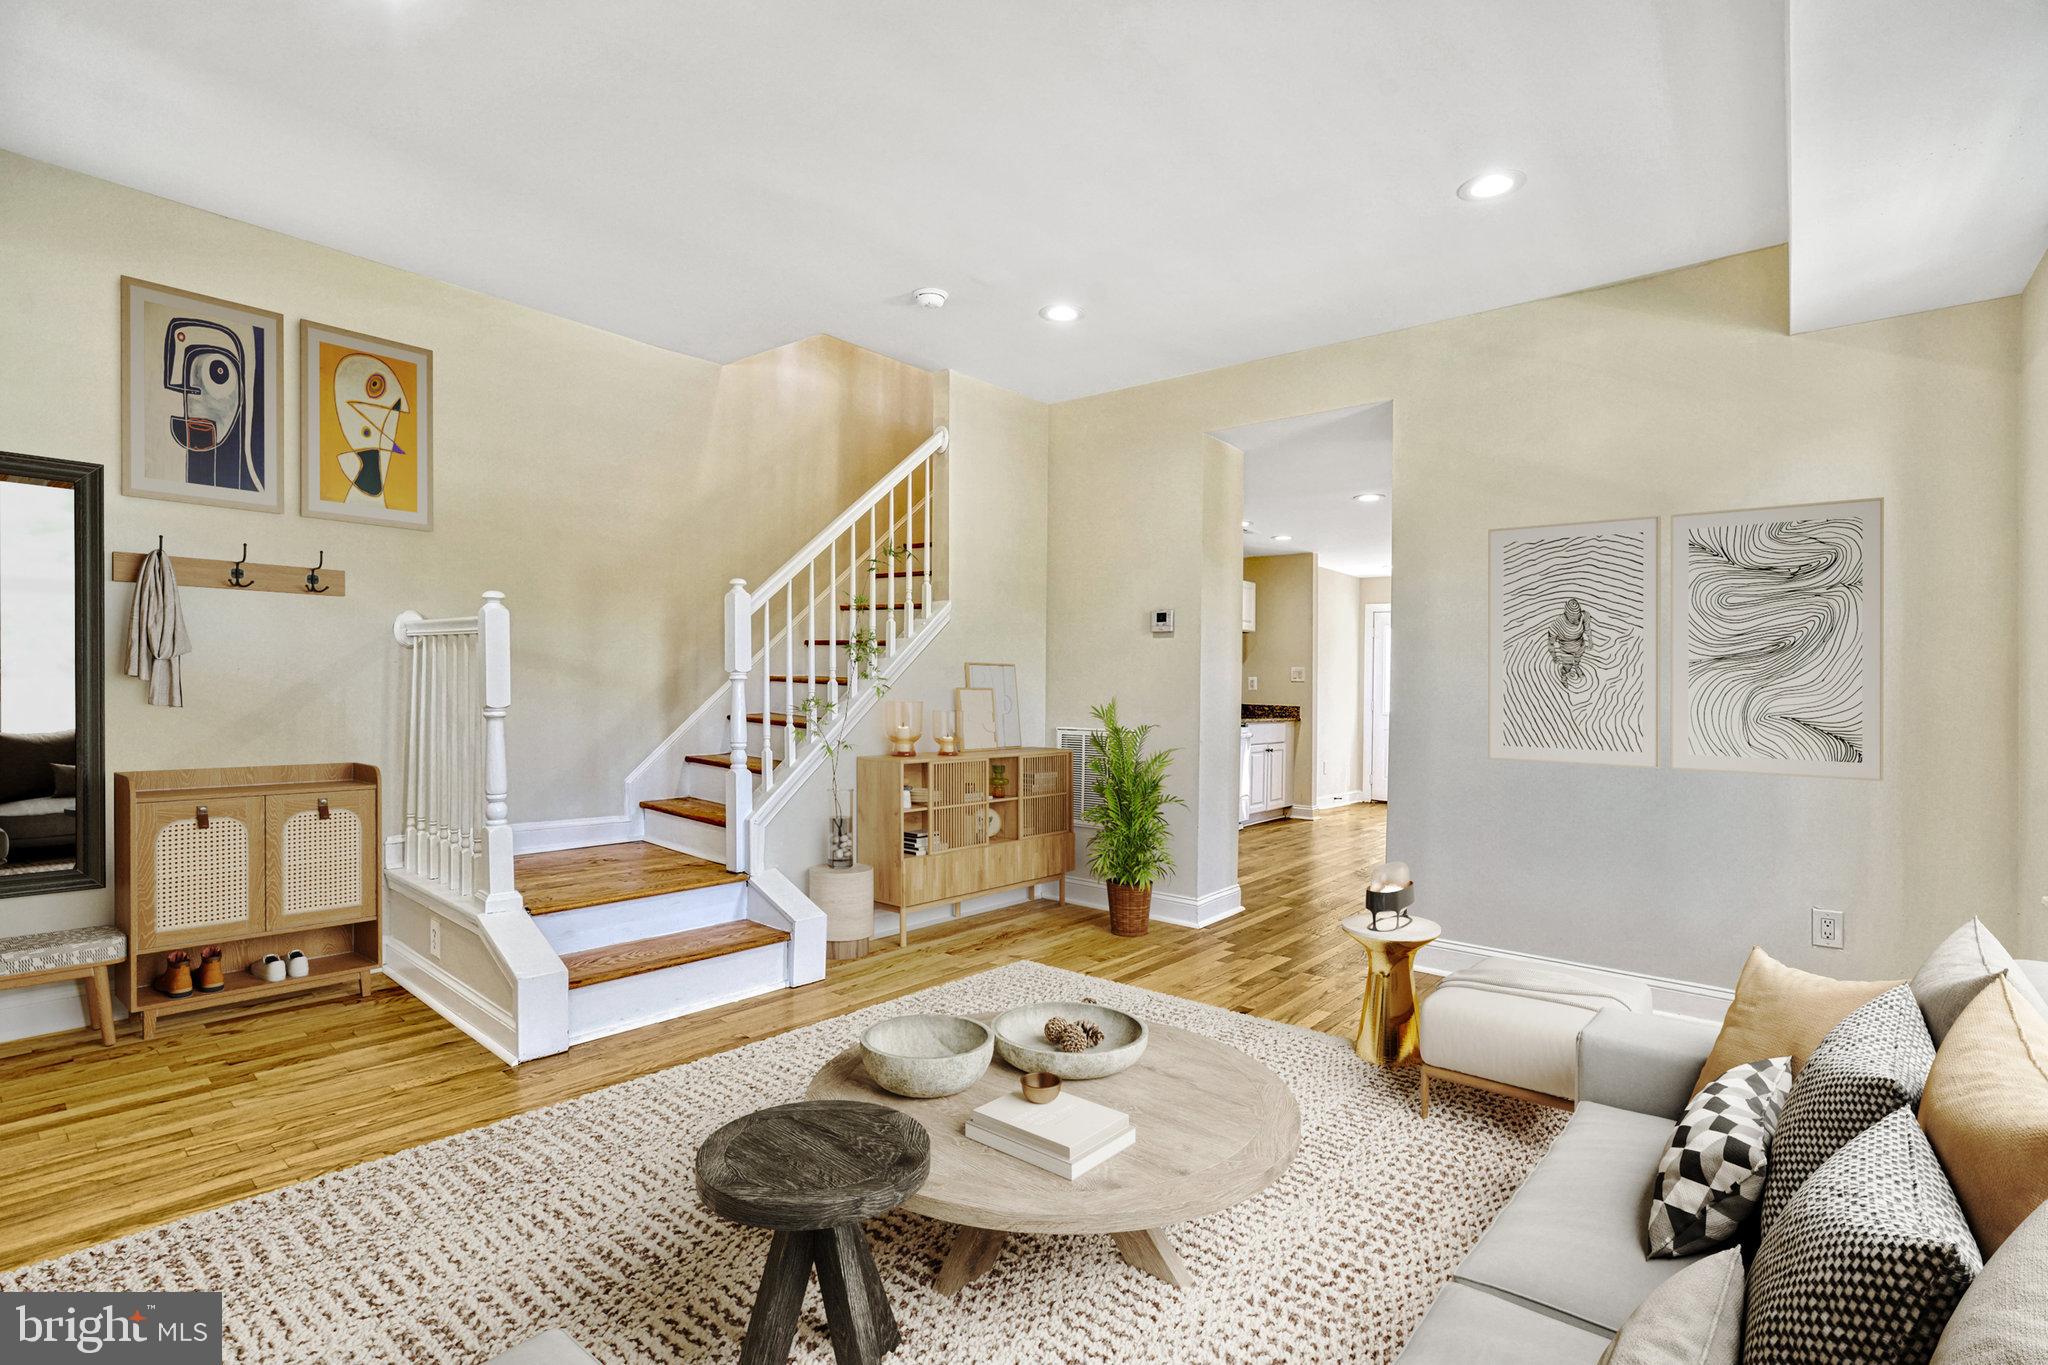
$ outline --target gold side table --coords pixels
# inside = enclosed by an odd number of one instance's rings
[[[1354,1046],[1359,1057],[1382,1066],[1400,1066],[1415,1060],[1419,1052],[1419,1021],[1412,979],[1412,959],[1418,950],[1441,935],[1439,924],[1416,916],[1399,929],[1375,930],[1369,913],[1361,913],[1342,920],[1342,929],[1367,949],[1368,971],[1359,1029]]]

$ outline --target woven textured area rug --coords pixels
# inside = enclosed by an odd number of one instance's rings
[[[1427,1122],[1416,1116],[1414,1072],[1388,1073],[1359,1061],[1344,1039],[1029,962],[1014,963],[0,1277],[5,1289],[223,1289],[228,1359],[266,1364],[321,1361],[481,1362],[548,1326],[560,1326],[605,1363],[736,1360],[769,1235],[723,1222],[700,1205],[693,1183],[694,1150],[719,1125],[754,1108],[800,1098],[812,1074],[877,1018],[918,1011],[975,1012],[1080,995],[1235,1045],[1273,1068],[1299,1099],[1300,1153],[1276,1185],[1228,1211],[1172,1229],[1196,1287],[1178,1290],[1124,1263],[1107,1237],[1012,1237],[993,1271],[949,1301],[930,1288],[951,1236],[948,1227],[899,1210],[868,1228],[903,1337],[895,1362],[1118,1362],[1391,1361],[1446,1279],[1564,1124],[1558,1112],[1459,1087],[1443,1087]],[[832,1360],[814,1283],[793,1358],[809,1363]]]

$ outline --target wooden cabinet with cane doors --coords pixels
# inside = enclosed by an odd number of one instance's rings
[[[116,893],[131,952],[120,988],[131,1012],[142,1014],[145,1037],[153,1032],[157,1015],[279,994],[321,985],[352,984],[367,994],[370,972],[381,963],[380,782],[376,768],[358,763],[116,773]],[[222,991],[171,998],[153,987],[172,950],[186,950],[195,960],[204,946],[220,946],[227,982]],[[311,962],[308,976],[267,983],[246,969],[270,954],[286,957],[296,949]]]

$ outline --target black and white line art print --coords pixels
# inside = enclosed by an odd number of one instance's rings
[[[1882,501],[1869,500],[1676,517],[1673,521],[1673,765],[1681,768],[1878,779],[1881,754]]]
[[[1657,765],[1656,692],[1657,521],[1649,519],[1498,531],[1490,533],[1492,603],[1490,753],[1492,757],[1647,766]]]

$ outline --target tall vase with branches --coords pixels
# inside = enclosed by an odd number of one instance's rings
[[[1090,871],[1107,886],[1112,933],[1134,937],[1148,932],[1152,884],[1159,877],[1174,871],[1167,807],[1186,803],[1165,790],[1166,776],[1176,750],[1169,749],[1147,754],[1144,748],[1154,725],[1123,725],[1114,698],[1091,711],[1102,728],[1094,733],[1090,770],[1098,780],[1099,804],[1089,813],[1097,827],[1089,848]]]
[[[828,738],[825,733],[836,707],[835,703],[813,693],[798,704],[796,710],[803,720],[807,736],[822,749],[828,762],[831,803],[831,812],[828,836],[828,865],[837,868],[852,867],[854,859],[854,842],[850,818],[843,812],[839,780],[839,760],[851,747],[851,740]]]

